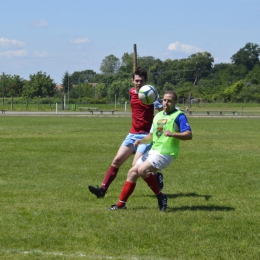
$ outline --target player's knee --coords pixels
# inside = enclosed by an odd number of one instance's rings
[[[134,181],[138,179],[140,177],[138,173],[137,168],[131,168],[128,173],[127,178],[129,180]]]
[[[144,179],[148,177],[150,173],[147,169],[138,168],[138,175]]]
[[[119,168],[123,163],[122,159],[119,157],[115,157],[113,160],[112,165],[115,167]]]

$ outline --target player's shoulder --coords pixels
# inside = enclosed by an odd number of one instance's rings
[[[165,115],[164,110],[160,110],[162,111],[158,111],[155,115],[156,116],[161,116]]]
[[[190,126],[187,118],[185,114],[184,114],[181,110],[175,120],[175,122],[178,126],[182,133],[183,132],[188,130],[191,131],[191,127]]]
[[[175,121],[188,121],[187,117],[186,117],[185,113],[180,110],[176,109],[177,115]]]
[[[177,118],[183,119],[187,119],[187,118],[184,112],[180,110],[176,109],[177,114],[178,112]]]
[[[135,87],[133,87],[129,90],[130,94],[138,94],[138,93]]]

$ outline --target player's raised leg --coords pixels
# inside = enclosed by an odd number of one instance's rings
[[[95,187],[91,185],[88,186],[90,192],[97,196],[97,198],[103,198],[105,195],[110,185],[114,180],[116,177],[120,167],[133,153],[134,152],[133,147],[132,145],[126,146],[122,145],[119,149],[116,156],[114,158],[104,177],[101,187]]]

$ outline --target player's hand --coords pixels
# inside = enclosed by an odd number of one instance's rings
[[[164,132],[164,136],[171,137],[172,137],[172,132],[168,130],[165,130]]]
[[[135,148],[136,147],[140,144],[141,140],[136,140],[134,144]]]

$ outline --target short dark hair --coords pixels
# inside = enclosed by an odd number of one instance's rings
[[[133,80],[134,78],[134,76],[137,75],[141,77],[146,81],[147,81],[147,70],[143,68],[139,67],[134,71],[134,72],[132,76],[133,76]]]
[[[177,101],[178,100],[176,92],[172,90],[165,90],[164,94],[169,94],[173,95],[175,101]]]

